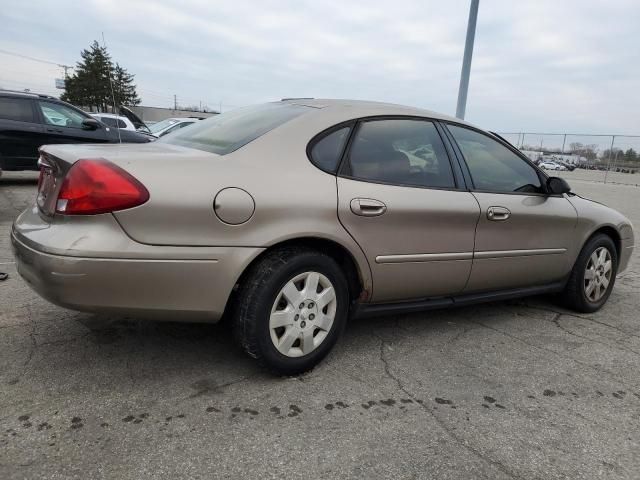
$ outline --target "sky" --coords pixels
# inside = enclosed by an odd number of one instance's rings
[[[396,0],[392,1],[328,0],[224,0],[85,0],[81,1],[0,0],[0,87],[56,94],[54,78],[63,76],[61,67],[7,54],[13,53],[61,64],[76,65],[81,50],[104,35],[111,57],[134,74],[143,105],[170,107],[176,94],[179,105],[205,105],[223,111],[250,104],[290,97],[343,98],[375,100],[418,106],[454,116],[469,9],[469,0]],[[484,128],[502,132],[555,132],[640,134],[640,0],[481,0],[465,119]]]

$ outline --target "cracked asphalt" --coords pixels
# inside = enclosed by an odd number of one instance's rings
[[[456,309],[351,322],[332,355],[314,371],[296,378],[275,378],[260,370],[234,346],[226,325],[154,323],[73,312],[50,305],[31,291],[16,273],[8,243],[12,218],[34,199],[33,174],[6,174],[0,180],[0,271],[9,272],[9,279],[0,283],[0,479],[201,478],[404,478],[473,479],[640,478],[640,264],[637,249],[630,269],[619,277],[607,307],[593,315],[575,315],[543,297]],[[575,191],[623,211],[637,227],[640,223],[640,188],[575,180],[568,176]]]

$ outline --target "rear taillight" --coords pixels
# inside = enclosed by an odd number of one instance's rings
[[[114,164],[104,159],[83,159],[76,162],[69,170],[61,186],[56,203],[56,213],[68,215],[88,215],[106,213],[138,206],[146,202],[149,198],[149,193],[143,185],[126,171]]]

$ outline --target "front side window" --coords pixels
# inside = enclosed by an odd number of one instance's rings
[[[411,186],[446,188],[455,188],[455,183],[449,159],[442,141],[433,123],[429,121],[408,119],[367,121],[362,123],[355,135],[349,154],[348,175],[354,178],[369,181]]]
[[[336,171],[351,128],[347,126],[334,131],[323,137],[314,144],[310,152],[312,163],[322,170],[332,173]]]
[[[223,113],[198,122],[189,128],[182,129],[159,140],[162,142],[198,149],[221,155],[231,153],[277,127],[313,109],[305,106],[287,103],[276,102],[241,108]]]
[[[542,188],[540,180],[535,169],[524,160],[500,143],[488,136],[467,128],[454,125],[447,125],[449,129],[461,150],[469,170],[476,189],[495,192],[506,192],[542,193]]]
[[[82,122],[87,118],[76,111],[64,105],[45,101],[38,101],[38,104],[46,124],[50,125],[75,128],[82,128]]]
[[[31,105],[31,100],[22,98],[0,97],[0,118],[2,119],[26,122],[33,122],[34,120],[33,111]]]

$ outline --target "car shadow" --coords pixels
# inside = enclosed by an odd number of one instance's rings
[[[85,355],[100,356],[104,346],[108,347],[110,357],[121,355],[130,357],[130,351],[135,350],[135,358],[144,363],[153,358],[157,369],[175,367],[175,358],[179,357],[181,362],[190,363],[193,368],[215,369],[217,365],[222,368],[233,365],[246,373],[256,373],[264,371],[242,351],[233,338],[231,323],[227,319],[215,324],[140,320],[124,317],[89,315],[76,320],[88,329],[86,343],[95,347],[85,350]],[[509,321],[504,312],[536,309],[550,311],[558,308],[549,297],[533,297],[528,299],[493,302],[481,305],[435,310],[417,313],[369,318],[353,318],[349,320],[342,337],[335,348],[341,350],[357,344],[358,350],[378,347],[379,337],[390,335],[401,337],[410,332],[426,337],[430,335],[447,337],[458,332],[461,325],[473,325],[481,316],[481,322],[488,325]]]

